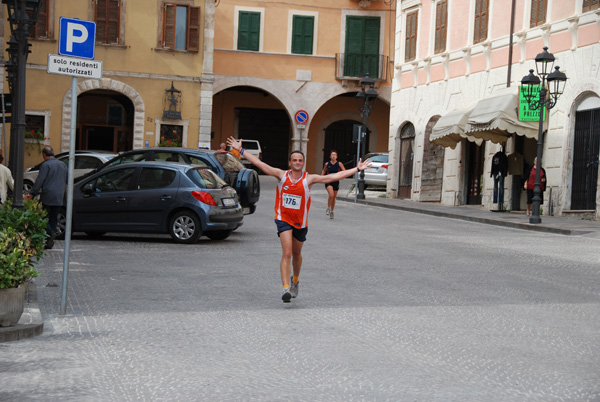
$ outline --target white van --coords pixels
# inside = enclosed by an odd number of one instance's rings
[[[249,152],[253,154],[255,156],[262,160],[262,152],[261,147],[259,141],[255,140],[250,140],[242,139],[242,148],[244,148],[245,152]],[[241,161],[246,165],[252,165],[249,161],[242,157]]]

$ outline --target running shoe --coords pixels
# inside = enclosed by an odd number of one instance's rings
[[[330,215],[330,209],[329,206],[326,210],[326,215]]]
[[[298,295],[299,282],[297,283],[293,283],[292,277],[290,277],[290,291],[292,298],[296,298]]]
[[[334,211],[330,211],[329,215],[330,219],[334,219]]]
[[[282,301],[285,303],[289,303],[291,300],[292,296],[289,290],[290,289],[284,289],[282,297]]]

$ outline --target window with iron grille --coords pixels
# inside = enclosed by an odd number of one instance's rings
[[[440,53],[446,51],[447,25],[448,25],[447,12],[448,7],[447,0],[440,0],[436,5],[436,16],[435,39],[435,53]]]
[[[417,33],[418,11],[410,12],[406,17],[406,26],[405,49],[405,61],[413,61],[416,57]]]
[[[242,50],[259,51],[260,41],[260,12],[240,11],[238,18],[238,43],[237,41],[238,50]]]
[[[293,15],[292,40],[291,52],[295,54],[313,54],[314,16],[309,16]]]
[[[532,0],[531,9],[530,26],[535,27],[544,24],[546,20],[547,0]]]
[[[121,0],[96,0],[95,3],[96,43],[111,44],[117,44],[121,43],[120,38]]]
[[[49,19],[50,4],[51,0],[41,0],[39,10],[38,19],[32,30],[29,38],[42,39],[51,38],[51,31],[49,30],[51,26]]]
[[[489,7],[489,0],[476,0],[473,41],[475,44],[482,42],[486,40],[488,35],[488,29]]]
[[[200,7],[195,7],[183,5],[165,4],[164,9],[162,43],[163,48],[181,50],[185,50],[191,52],[198,52],[200,47]]]
[[[593,10],[600,9],[600,0],[583,0],[582,11],[583,12],[591,11]]]

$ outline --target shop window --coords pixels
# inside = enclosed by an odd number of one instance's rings
[[[417,30],[418,26],[417,21],[418,15],[418,11],[413,11],[415,12],[408,13],[406,17],[406,26],[405,49],[405,61],[413,61],[416,57],[417,35]]]
[[[476,0],[475,13],[473,42],[476,44],[482,42],[486,40],[488,35],[488,29],[489,7],[489,0]]]
[[[41,142],[45,140],[45,115],[38,115],[26,114],[25,123],[25,139],[29,142]]]
[[[183,126],[179,125],[172,125],[162,124],[160,127],[160,137],[158,147],[181,147],[183,143]]]
[[[168,49],[182,50],[192,52],[198,52],[200,47],[200,17],[201,11],[200,7],[193,7],[184,5],[170,4],[165,4],[164,8],[162,26],[162,47]]]
[[[531,7],[530,26],[535,27],[543,24],[546,22],[547,0],[532,0]]]
[[[447,0],[441,0],[436,5],[436,15],[435,38],[435,53],[443,53],[446,49],[447,28],[448,22],[447,13],[448,7]]]

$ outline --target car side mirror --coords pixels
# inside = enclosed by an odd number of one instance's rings
[[[94,184],[90,182],[90,183],[85,184],[82,189],[83,193],[87,195],[89,195],[94,192]]]

